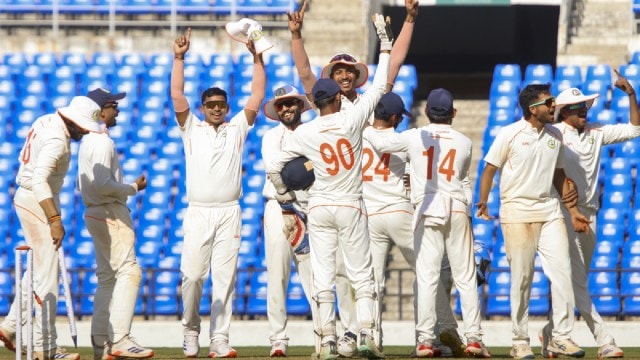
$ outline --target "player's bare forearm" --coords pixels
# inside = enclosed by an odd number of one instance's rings
[[[479,200],[476,205],[477,209],[477,217],[485,219],[489,219],[491,218],[488,212],[487,204],[489,193],[493,184],[493,180],[496,172],[498,168],[492,164],[486,163],[481,176],[480,183],[480,189]]]
[[[409,49],[414,28],[414,22],[405,21],[401,30],[395,42],[391,51],[390,67],[387,82],[388,86],[386,91],[390,91],[396,79],[400,69],[404,62]]]
[[[578,201],[578,197],[577,188],[574,181],[571,179],[566,177],[565,173],[563,169],[557,169],[554,173],[553,184],[556,190],[560,196],[562,201],[567,209],[577,206]]]
[[[311,93],[313,86],[317,80],[315,75],[313,74],[308,55],[306,52],[302,38],[294,39],[292,38],[291,46],[292,50],[292,54],[295,66],[303,86],[305,93]]]
[[[264,99],[266,91],[266,76],[263,59],[261,54],[254,54],[254,66],[251,87],[251,94],[245,106],[245,113],[249,126],[253,125],[261,104]]]
[[[170,82],[170,93],[177,120],[180,127],[184,126],[188,115],[189,105],[184,93],[184,57],[190,46],[190,42],[191,28],[187,28],[187,33],[176,38],[173,45],[174,55],[174,59],[172,67]]]

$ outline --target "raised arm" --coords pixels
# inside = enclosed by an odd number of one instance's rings
[[[253,55],[253,71],[251,87],[251,94],[245,106],[244,110],[249,126],[253,126],[261,104],[266,94],[266,74],[262,54],[257,54],[253,42],[249,41],[246,46]]]
[[[640,113],[636,96],[635,90],[625,77],[621,76],[617,69],[613,69],[618,78],[617,79],[614,85],[618,88],[625,92],[629,96],[630,116],[630,124],[636,126],[640,126]]]
[[[317,80],[312,71],[308,55],[305,50],[301,32],[305,12],[307,5],[307,1],[305,0],[298,12],[287,13],[288,19],[289,29],[291,33],[291,46],[292,54],[295,66],[303,86],[305,93],[310,100],[312,100],[311,93],[313,86]]]
[[[175,40],[173,45],[174,53],[174,58],[171,76],[171,81],[170,88],[171,96],[177,121],[179,126],[183,127],[189,114],[189,104],[184,94],[184,57],[189,48],[190,42],[191,28],[189,27],[186,34],[180,36]]]
[[[404,23],[391,51],[390,67],[387,82],[387,87],[386,92],[390,92],[392,89],[399,71],[405,60],[410,46],[415,23],[418,13],[419,4],[417,0],[405,0],[405,6],[407,10],[407,15]]]

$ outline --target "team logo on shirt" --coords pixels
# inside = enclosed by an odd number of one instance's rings
[[[590,136],[588,139],[588,143],[590,144],[594,144],[595,142],[595,140],[593,136]]]
[[[550,139],[547,144],[550,149],[555,149],[556,147],[556,141],[554,139]]]

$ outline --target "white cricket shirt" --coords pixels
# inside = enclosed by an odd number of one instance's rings
[[[180,135],[183,140],[186,162],[186,185],[188,202],[195,205],[206,206],[214,206],[236,201],[240,198],[242,191],[241,183],[242,171],[242,158],[245,139],[250,128],[243,109],[232,118],[230,122],[221,124],[217,131],[211,125],[199,119],[190,112],[184,125],[180,130]]]
[[[275,171],[279,172],[287,162],[301,155],[305,156],[313,162],[315,181],[309,190],[310,198],[320,197],[336,201],[344,200],[351,201],[362,198],[362,173],[361,169],[362,149],[362,133],[373,110],[384,93],[389,64],[389,54],[381,53],[379,59],[379,64],[372,84],[366,92],[359,97],[358,101],[352,108],[325,116],[320,116],[311,121],[301,125],[295,130],[281,153],[276,160],[264,163],[268,172]]]
[[[540,132],[525,120],[521,120],[501,128],[485,157],[484,160],[500,169],[500,219],[502,223],[543,222],[563,217],[560,207],[559,201],[553,188],[553,177],[556,168],[564,168],[564,158],[562,142],[562,136],[558,130],[551,125],[546,125]]]
[[[566,176],[575,181],[579,198],[579,205],[591,208],[595,210],[599,209],[599,192],[598,179],[602,146],[629,140],[640,136],[640,127],[629,124],[603,125],[588,123],[581,134],[565,121],[554,125],[562,134],[565,147],[564,158]]]
[[[19,156],[20,166],[15,182],[20,186],[33,191],[35,197],[38,202],[50,198],[60,193],[64,178],[69,168],[70,156],[70,135],[61,117],[56,113],[42,116],[36,119],[32,125]]]
[[[120,164],[113,140],[110,137],[107,132],[102,133],[91,133],[84,136],[81,142],[78,155],[79,182],[83,203],[88,207],[113,203],[117,203],[126,206],[127,197],[136,194],[138,187],[134,184],[127,184],[123,183],[123,176]]]

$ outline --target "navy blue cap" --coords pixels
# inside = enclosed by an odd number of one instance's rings
[[[288,162],[283,168],[281,172],[282,180],[289,190],[304,190],[311,186],[315,180],[312,162],[307,157],[302,156]]]
[[[313,85],[312,91],[314,102],[330,98],[336,95],[340,90],[340,89],[335,80],[326,78],[321,78]]]
[[[453,109],[453,95],[447,90],[442,88],[438,88],[431,91],[427,99],[427,113],[435,115],[448,115],[452,113]]]
[[[393,92],[390,92],[383,95],[380,100],[377,106],[376,113],[383,115],[392,115],[403,114],[411,117],[411,113],[405,109],[404,103],[401,97]]]
[[[87,97],[91,98],[95,102],[102,108],[105,104],[118,101],[122,99],[126,96],[126,92],[120,93],[112,93],[104,89],[100,88],[96,88],[88,93]]]

